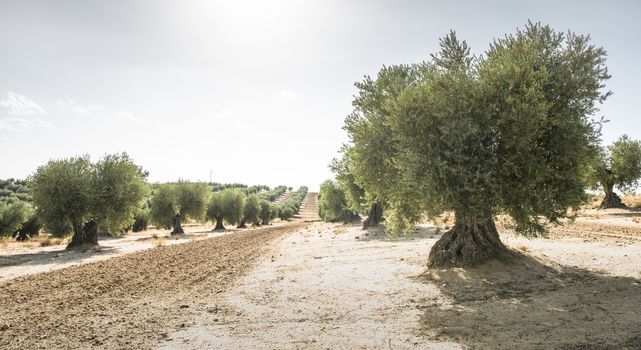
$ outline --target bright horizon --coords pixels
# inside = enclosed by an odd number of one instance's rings
[[[352,109],[353,83],[387,65],[420,62],[438,49],[438,39],[452,29],[480,55],[493,39],[521,28],[530,20],[547,24],[559,31],[572,30],[580,34],[591,34],[594,45],[603,46],[608,53],[607,65],[612,77],[606,87],[614,92],[598,113],[611,121],[605,125],[602,139],[607,145],[624,133],[641,140],[641,127],[637,120],[641,70],[637,61],[641,53],[641,25],[636,18],[641,11],[641,4],[634,1],[613,1],[606,7],[597,1],[461,2],[440,4],[417,1],[280,1],[267,2],[253,1],[147,1],[125,2],[71,1],[0,1],[0,22],[2,54],[0,60],[0,178],[25,178],[48,160],[88,154],[95,160],[107,153],[125,151],[150,174],[150,182],[185,180],[208,181],[222,182],[293,186],[308,185],[312,191],[332,175],[327,166],[346,140],[342,122]]]

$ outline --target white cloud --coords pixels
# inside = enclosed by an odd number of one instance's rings
[[[142,120],[141,118],[127,111],[120,111],[116,113],[115,116],[119,119],[136,122]]]
[[[30,130],[37,128],[50,128],[53,126],[48,122],[38,118],[34,119],[18,117],[5,117],[0,119],[0,130],[3,130],[17,132],[22,132]]]
[[[281,90],[278,95],[280,98],[285,99],[291,100],[300,98],[299,97],[299,95],[291,91],[287,90]]]
[[[9,91],[0,94],[0,107],[4,107],[2,110],[8,114],[14,116],[44,115],[47,112],[35,102],[29,98],[25,96]]]
[[[69,108],[73,113],[82,114],[89,114],[93,112],[99,110],[100,106],[90,104],[84,105],[79,103],[73,99],[67,99],[66,101],[62,100],[57,100],[56,103],[58,105]]]

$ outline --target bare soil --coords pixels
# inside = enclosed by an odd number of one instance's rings
[[[273,255],[263,258],[260,264],[221,296],[221,312],[214,315],[200,312],[193,318],[194,325],[174,332],[160,347],[170,349],[232,348],[323,349],[344,348],[379,349],[641,349],[641,245],[635,233],[622,242],[617,225],[605,232],[600,222],[593,226],[579,221],[563,229],[579,231],[585,236],[568,235],[552,232],[553,239],[528,239],[503,231],[502,240],[513,250],[516,257],[509,264],[494,262],[472,269],[426,269],[427,254],[443,230],[433,226],[424,226],[411,235],[391,238],[376,230],[362,231],[359,226],[317,223],[305,230],[280,241]]]
[[[96,347],[110,349],[135,348],[152,348],[173,329],[186,327],[195,314],[202,312],[216,313],[218,296],[236,279],[251,269],[257,259],[271,247],[271,241],[306,227],[306,223],[294,222],[287,225],[247,230],[217,237],[157,248],[48,272],[15,278],[0,285],[0,298],[2,305],[0,316],[0,349],[43,349],[62,348],[71,349]]]
[[[384,349],[641,349],[641,228],[638,211],[629,210],[584,211],[576,222],[550,229],[550,238],[524,238],[499,225],[502,241],[514,251],[515,258],[508,263],[492,262],[473,269],[426,269],[428,252],[446,228],[425,224],[412,234],[389,238],[380,229],[360,230],[360,226],[298,221],[152,249],[44,273],[19,277],[0,283],[0,349],[53,348],[112,348],[215,349],[242,348],[314,349],[319,348]],[[314,195],[310,194],[300,215],[314,222]]]

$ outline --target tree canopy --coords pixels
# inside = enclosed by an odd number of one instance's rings
[[[180,234],[184,233],[182,226],[182,220],[191,219],[201,221],[205,220],[205,216],[212,193],[210,186],[205,183],[178,182],[172,183],[162,184],[156,188],[151,200],[150,217],[152,222],[161,227],[173,228],[171,234]]]
[[[593,185],[602,187],[605,192],[605,197],[601,204],[601,208],[623,207],[625,206],[618,195],[613,190],[614,186],[625,192],[635,189],[639,184],[639,179],[641,179],[641,142],[639,141],[630,139],[627,135],[623,135],[611,145],[606,148],[601,148],[591,174]]]
[[[33,201],[37,208],[38,216],[48,230],[55,234],[58,231],[66,231],[69,226],[74,234],[68,247],[86,244],[97,244],[97,230],[99,225],[106,225],[113,228],[121,229],[131,224],[134,212],[141,204],[147,190],[145,181],[147,174],[129,158],[126,153],[107,155],[94,165],[87,156],[58,160],[53,160],[38,168],[29,180]]]
[[[577,207],[585,197],[584,174],[596,150],[602,120],[595,117],[598,103],[602,102],[611,94],[602,88],[609,77],[605,63],[605,50],[590,44],[588,36],[558,33],[548,26],[530,23],[525,28],[494,41],[482,57],[471,56],[469,47],[452,32],[440,41],[441,50],[428,61],[418,64],[383,67],[375,79],[368,78],[355,85],[359,90],[353,103],[355,110],[346,120],[345,127],[351,140],[346,153],[355,182],[369,194],[386,201],[386,227],[393,232],[407,231],[425,214],[431,218],[448,211],[455,212],[456,224],[433,248],[430,254],[430,266],[441,266],[473,264],[505,254],[493,221],[496,214],[505,213],[513,218],[520,233],[533,234],[544,232],[542,219],[554,222],[567,215],[567,207]]]
[[[244,193],[237,189],[228,188],[218,192],[214,193],[210,201],[207,212],[207,217],[212,220],[216,220],[215,230],[220,230],[224,229],[224,222],[235,225],[240,223],[244,215],[245,197]]]

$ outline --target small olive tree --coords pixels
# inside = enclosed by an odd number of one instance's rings
[[[614,191],[615,186],[623,191],[633,190],[638,186],[641,175],[641,142],[639,141],[630,139],[627,135],[623,135],[611,145],[606,148],[602,148],[600,152],[592,173],[592,179],[594,184],[603,188],[605,196],[600,206],[602,208],[620,208],[625,206],[621,199]]]
[[[9,204],[0,201],[0,236],[14,236],[33,215],[33,207],[27,203],[22,201],[19,201]]]
[[[272,217],[272,206],[273,206],[269,201],[265,199],[261,199],[259,203],[260,207],[260,212],[259,217],[261,221],[260,224],[263,225],[269,225],[270,222]]]
[[[327,180],[321,184],[318,199],[318,211],[319,215],[323,220],[332,222],[341,221],[346,223],[358,219],[358,214],[354,213],[350,208],[344,192],[333,180]]]
[[[171,234],[185,234],[182,225],[183,220],[191,219],[200,221],[204,221],[207,208],[211,195],[211,188],[205,183],[176,182],[178,183],[169,183],[160,185],[155,191],[151,199],[150,218],[152,222],[159,226],[172,228]]]
[[[260,216],[261,210],[260,201],[258,196],[254,194],[250,194],[246,199],[243,213],[244,213],[243,217],[241,221],[238,226],[238,228],[245,228],[247,223],[252,224],[256,224],[260,222]]]
[[[130,224],[135,211],[141,204],[147,190],[146,180],[147,173],[132,161],[126,153],[107,155],[96,164],[92,164],[87,156],[51,161],[37,169],[29,179],[32,197],[40,219],[48,230],[54,234],[64,232],[70,227],[73,233],[69,248],[88,244],[93,245],[98,244],[98,224],[105,224],[112,227],[121,228]]]
[[[226,189],[214,193],[209,204],[206,217],[216,222],[214,230],[225,230],[224,222],[235,225],[240,223],[244,215],[245,197],[244,193],[237,189]]]

